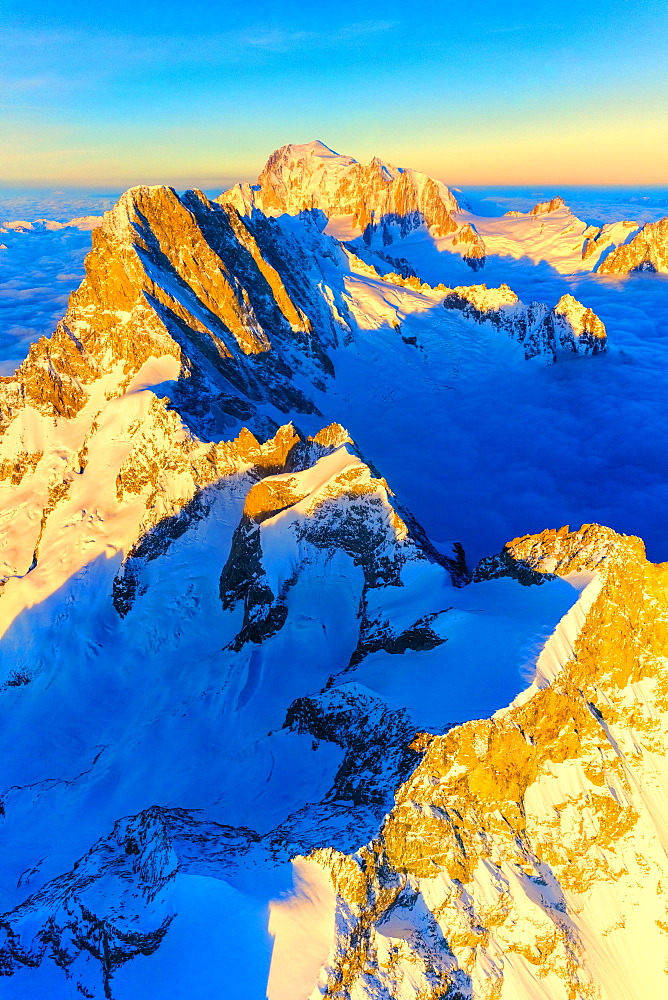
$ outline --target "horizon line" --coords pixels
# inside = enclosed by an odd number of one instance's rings
[[[96,182],[83,182],[42,179],[29,183],[12,179],[4,179],[0,177],[0,190],[39,191],[98,191],[102,194],[122,193],[130,188],[142,186],[162,186],[175,188],[183,191],[197,189],[201,190],[218,188],[222,191],[238,183],[253,183],[252,179],[236,177],[213,182],[209,179],[186,181],[182,176],[169,181],[163,180],[115,181],[103,179]],[[570,188],[589,188],[615,190],[629,188],[668,189],[668,178],[663,182],[628,181],[618,182],[564,181],[545,179],[533,179],[521,181],[488,180],[484,181],[445,180],[440,177],[434,177],[453,189],[464,187],[475,188],[486,188],[495,186],[501,188],[555,187]]]

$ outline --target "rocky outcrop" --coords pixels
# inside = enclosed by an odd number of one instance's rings
[[[457,247],[462,243],[465,247],[463,258],[468,265],[475,271],[483,268],[486,260],[486,250],[484,242],[481,238],[472,224],[466,223],[453,237],[452,244]]]
[[[247,493],[242,517],[220,580],[220,598],[226,611],[243,604],[243,624],[231,647],[240,650],[247,642],[259,643],[280,631],[287,618],[287,604],[291,589],[312,572],[319,574],[322,561],[329,563],[345,555],[360,574],[354,573],[360,613],[360,640],[351,662],[356,663],[374,649],[428,648],[443,641],[429,629],[429,622],[416,623],[411,632],[398,633],[388,621],[369,611],[370,593],[388,587],[405,587],[404,570],[427,561],[445,570],[457,586],[461,581],[453,561],[440,555],[428,544],[418,524],[411,533],[392,503],[392,495],[386,482],[373,476],[370,470],[344,442],[351,440],[341,428],[335,435],[322,431],[318,451],[322,454],[325,439],[333,443],[312,465],[310,460],[288,472],[264,478]],[[274,564],[280,551],[280,569]]]
[[[491,719],[468,723],[439,737],[424,736],[413,744],[427,753],[402,789],[379,837],[353,857],[321,851],[316,860],[329,875],[337,895],[336,932],[330,956],[319,981],[322,995],[340,1000],[354,996],[491,998],[540,995],[553,1000],[615,1000],[621,995],[639,999],[660,989],[668,950],[665,935],[666,877],[664,805],[658,782],[665,773],[666,708],[668,704],[666,567],[646,563],[640,541],[590,525],[577,532],[559,531],[514,541],[506,550],[508,558],[527,563],[534,573],[593,572],[589,605],[550,684],[533,689]],[[642,961],[618,962],[627,947]]]
[[[161,809],[153,808],[138,816],[119,820],[109,837],[94,846],[73,871],[49,883],[3,920],[0,926],[0,975],[8,976],[22,969],[38,967],[47,955],[74,981],[79,992],[86,997],[111,997],[113,975],[127,962],[139,955],[150,955],[158,948],[176,913],[169,906],[167,889],[175,877],[178,860],[167,837],[166,817]],[[105,884],[116,897],[100,917],[98,892]]]
[[[600,228],[593,226],[589,227],[586,232],[582,250],[582,260],[589,260],[593,263],[605,261],[603,255],[608,251],[613,250],[626,243],[632,234],[638,232],[639,224],[632,221],[622,221],[617,223],[607,224]]]
[[[474,286],[459,286],[447,292],[443,304],[446,309],[461,310],[463,315],[480,323],[488,323],[523,344],[526,359],[541,355],[555,361],[561,352],[583,355],[602,353],[606,347],[606,333],[604,325],[592,310],[585,307],[569,294],[563,296],[551,311],[542,303],[523,304],[512,290],[505,284],[496,289],[489,289],[485,284]]]
[[[605,567],[611,555],[619,545],[619,537],[613,530],[597,525],[584,525],[576,532],[570,532],[569,527],[565,526],[558,530],[547,530],[538,535],[523,536],[507,543],[499,554],[483,558],[474,571],[473,576],[474,581],[510,576],[525,584],[540,584],[555,576],[567,576],[571,574],[593,574]]]
[[[597,270],[602,274],[626,274],[636,272],[653,272],[668,273],[668,217],[655,222],[646,224],[631,241],[615,249],[602,260]]]
[[[109,835],[96,843],[71,871],[46,884],[0,922],[0,976],[9,976],[22,970],[39,967],[47,958],[53,960],[80,995],[90,998],[111,998],[117,995],[113,978],[126,963],[140,956],[150,956],[158,949],[177,914],[173,893],[177,874],[197,870],[198,847],[207,842],[212,857],[223,853],[230,868],[260,839],[253,831],[203,822],[191,811],[153,806],[136,815],[120,818]]]
[[[569,210],[564,200],[561,196],[555,196],[554,198],[537,204],[526,213],[518,210],[512,210],[504,213],[506,218],[520,218],[528,216],[539,216],[555,212],[564,209]]]
[[[530,215],[540,215],[554,212],[566,207],[564,200],[561,196],[556,196],[550,200],[536,204],[529,212]]]
[[[591,309],[584,306],[570,294],[562,296],[552,311],[551,320],[556,341],[559,347],[566,352],[584,355],[602,353],[606,348],[607,336],[604,324]]]

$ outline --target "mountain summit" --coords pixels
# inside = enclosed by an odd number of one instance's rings
[[[377,158],[364,165],[351,158],[334,152],[317,139],[307,144],[284,146],[272,153],[256,185],[238,184],[219,197],[218,201],[233,205],[243,214],[256,209],[267,215],[296,214],[305,210],[321,210],[325,215],[352,216],[352,227],[364,231],[370,226],[384,226],[399,222],[404,233],[424,221],[438,235],[445,235],[458,229],[450,214],[460,208],[453,194],[443,183],[417,171],[393,166]]]

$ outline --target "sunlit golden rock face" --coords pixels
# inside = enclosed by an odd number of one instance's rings
[[[25,475],[29,474],[34,471],[42,457],[43,453],[39,451],[31,453],[23,451],[18,453],[13,459],[4,459],[0,464],[0,480],[9,480],[13,486],[20,485]]]
[[[557,196],[549,200],[538,203],[526,213],[518,210],[512,210],[504,213],[506,218],[520,218],[526,216],[538,216],[558,211],[567,207],[564,200],[561,196]]]
[[[69,308],[52,337],[38,340],[14,377],[2,379],[0,407],[6,422],[27,402],[48,416],[72,418],[86,405],[92,384],[115,371],[116,388],[108,380],[107,393],[122,392],[150,358],[173,357],[186,376],[195,368],[210,365],[231,382],[249,382],[251,395],[256,377],[245,358],[270,355],[266,368],[281,368],[273,349],[272,338],[309,337],[310,321],[292,299],[275,267],[266,259],[250,229],[233,208],[213,204],[199,192],[189,192],[180,199],[171,187],[142,187],[129,190],[93,233],[93,247],[86,260],[86,278],[70,299]]]
[[[484,242],[477,232],[472,224],[467,223],[459,230],[453,238],[453,247],[463,243],[466,249],[463,258],[474,270],[480,269],[484,266],[486,258],[486,250]]]
[[[269,215],[291,214],[318,209],[328,216],[353,216],[353,227],[366,231],[370,227],[395,223],[410,229],[425,221],[435,236],[443,236],[456,231],[457,225],[450,214],[459,207],[454,196],[446,186],[416,171],[394,167],[374,157],[367,165],[334,153],[321,143],[315,142],[298,146],[290,145],[282,147],[272,154],[258,179],[257,185],[237,185],[217,199],[225,204],[233,204],[242,214],[257,209]]]
[[[150,263],[158,264],[174,276],[176,286],[184,284],[194,296],[193,308],[205,309],[204,318],[211,314],[233,333],[240,348],[247,354],[260,353],[269,349],[271,345],[251,300],[262,293],[274,301],[286,321],[297,329],[307,329],[307,322],[290,300],[282,281],[274,268],[264,260],[255,239],[236,213],[229,211],[221,215],[201,192],[188,192],[182,201],[171,188],[139,188],[125,194],[107,222],[109,230],[121,238],[130,236],[143,257],[142,250]],[[141,292],[156,292],[163,305],[169,307],[180,298],[161,286],[157,290],[146,283]]]
[[[50,338],[43,337],[37,342],[30,345],[28,356],[22,363],[14,376],[0,378],[0,413],[3,425],[7,424],[24,405],[30,405],[43,412],[68,418],[75,416],[85,404],[87,397],[87,387],[100,376],[101,372],[95,360],[70,333],[62,322]]]
[[[624,244],[624,240],[639,229],[639,223],[626,220],[614,224],[601,227],[591,226],[584,233],[585,238],[582,251],[582,260],[595,259],[607,249],[620,243]],[[617,236],[614,245],[610,241],[610,235],[612,229],[620,231],[620,236]],[[616,249],[621,249],[618,245]]]
[[[552,321],[557,339],[562,349],[575,353],[594,354],[604,351],[606,346],[606,329],[602,321],[591,309],[584,306],[570,294],[565,294],[559,300],[554,308]]]
[[[531,210],[529,214],[534,215],[539,215],[553,212],[565,207],[565,203],[563,197],[557,196],[552,199],[535,205]]]
[[[619,546],[619,536],[611,529],[596,524],[582,526],[578,532],[572,532],[565,526],[557,530],[549,529],[537,535],[522,536],[507,543],[500,554],[484,558],[479,564],[475,572],[475,578],[479,580],[511,575],[519,579],[525,578],[528,583],[543,583],[545,577],[551,575],[567,576],[572,573],[592,573],[606,567],[609,555]],[[641,543],[638,542],[637,558],[641,559],[645,556]],[[630,548],[634,542],[627,538],[626,545]]]
[[[668,273],[668,217],[653,223],[648,223],[630,242],[618,247],[602,260],[598,268],[600,274],[624,274],[643,271]]]
[[[560,628],[571,631],[571,653],[562,656],[550,682],[536,685],[490,719],[465,723],[442,736],[420,736],[414,746],[426,755],[402,788],[377,840],[352,858],[321,851],[316,860],[329,872],[339,900],[336,938],[323,979],[325,996],[338,999],[372,995],[411,998],[458,996],[479,1000],[538,995],[555,1000],[616,1000],[621,996],[640,998],[648,982],[660,989],[668,957],[665,914],[668,901],[668,864],[665,856],[667,803],[664,793],[668,692],[668,566],[647,563],[641,541],[592,524],[573,532],[563,529],[513,540],[502,554],[508,573],[514,562],[535,574],[590,574],[591,582],[573,611]],[[644,970],[621,968],[616,957],[630,949],[643,956]]]

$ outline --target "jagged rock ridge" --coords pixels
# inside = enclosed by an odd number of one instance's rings
[[[658,785],[664,772],[668,608],[665,598],[666,566],[646,563],[640,541],[589,524],[576,533],[564,529],[513,541],[505,550],[500,563],[485,565],[478,573],[513,573],[512,562],[522,563],[521,576],[587,574],[591,580],[563,628],[541,654],[551,669],[541,674],[539,659],[536,683],[509,708],[484,721],[471,722],[440,737],[426,736],[413,744],[427,753],[402,789],[378,839],[351,858],[328,851],[317,852],[317,862],[332,880],[337,900],[336,932],[330,942],[330,955],[317,983],[320,995],[335,998],[358,996],[495,998],[542,995],[553,1000],[612,1000],[622,995],[635,998],[661,993],[667,955],[666,914],[665,805]]]
[[[668,217],[653,223],[647,224],[626,244],[615,249],[602,260],[598,269],[600,274],[627,274],[633,272],[653,272],[668,273]]]
[[[520,342],[524,348],[525,357],[529,359],[538,355],[556,360],[559,351],[585,355],[602,353],[606,348],[606,330],[601,320],[569,294],[563,296],[551,311],[542,303],[534,302],[526,307],[506,284],[497,289],[489,289],[484,285],[459,287],[448,292],[444,301],[445,309],[459,309],[467,316],[479,323],[489,323]]]

